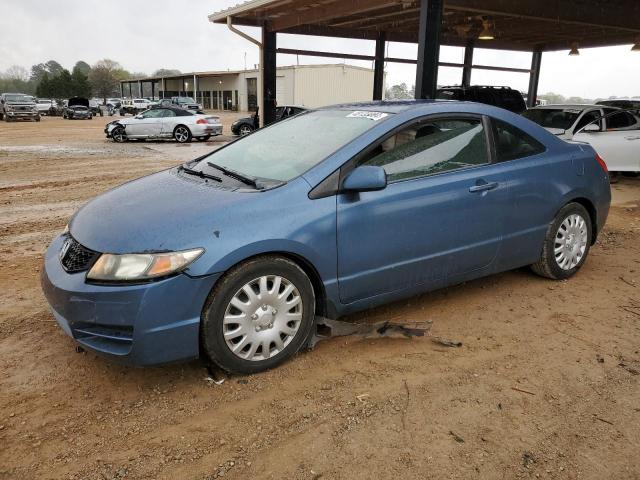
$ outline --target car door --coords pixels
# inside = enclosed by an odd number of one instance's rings
[[[616,113],[616,109],[604,108],[603,112],[606,117],[597,125],[598,131],[583,131],[574,135],[574,140],[588,142],[604,160],[610,171],[621,171],[636,172],[640,171],[640,128],[635,117],[623,111]]]
[[[161,134],[163,136],[171,136],[173,133],[173,131],[178,122],[177,121],[178,119],[176,113],[173,109],[163,109],[162,123]]]
[[[441,285],[472,272],[490,268],[501,242],[501,209],[505,200],[505,191],[500,172],[492,163],[485,121],[480,116],[456,115],[444,117],[429,117],[411,123],[371,146],[352,165],[376,165],[385,168],[388,180],[388,186],[382,191],[339,194],[337,200],[337,228],[338,278],[340,298],[344,304],[370,297],[423,285],[427,287]]]
[[[135,137],[139,138],[156,137],[160,134],[162,127],[162,121],[163,109],[151,109],[139,114],[128,123],[126,129],[128,137]]]

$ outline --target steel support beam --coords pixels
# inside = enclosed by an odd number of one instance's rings
[[[469,39],[466,46],[465,46],[463,66],[462,79],[461,83],[464,88],[470,86],[471,81],[472,67],[473,63],[474,43],[473,39]]]
[[[532,53],[531,73],[530,71],[528,92],[527,103],[528,108],[535,106],[537,98],[540,70],[541,66],[542,52],[541,50],[537,50]]]
[[[435,98],[437,88],[438,66],[440,42],[440,36],[442,24],[443,8],[443,0],[420,0],[420,9],[418,43],[418,49],[415,90],[416,99]]]
[[[263,28],[262,31],[262,55],[261,62],[263,70],[263,110],[259,114],[263,120],[265,126],[275,121],[276,117],[276,33]]]
[[[382,100],[384,87],[384,62],[386,42],[386,33],[381,31],[379,37],[376,41],[374,68],[373,99],[374,100]]]
[[[123,82],[120,82],[120,95],[121,93],[120,97],[121,99],[124,98],[124,91]]]

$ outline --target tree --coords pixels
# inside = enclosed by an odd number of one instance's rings
[[[117,93],[119,82],[124,71],[118,63],[109,59],[104,59],[94,64],[89,73],[89,81],[94,95],[101,97],[105,102],[108,96],[109,97]]]
[[[40,63],[32,66],[31,68],[30,81],[35,83],[36,85],[40,82],[43,77],[45,73],[48,73],[46,67],[44,63]]]
[[[89,64],[83,61],[77,61],[74,67],[73,66],[73,71],[78,70],[86,76],[88,76],[89,72],[90,72],[91,68]]]
[[[43,98],[47,98],[51,97],[51,85],[48,72],[44,71],[42,75],[36,88],[36,96]]]
[[[72,81],[71,84],[71,89],[73,93],[73,96],[78,96],[88,98],[91,94],[91,86],[88,80],[87,76],[82,70],[82,66],[78,66],[79,61],[74,67],[71,76]]]
[[[180,70],[174,69],[158,69],[151,75],[154,77],[166,77],[179,75],[182,73]]]
[[[3,76],[9,80],[16,80],[24,82],[28,81],[30,76],[28,71],[24,67],[17,65],[13,65],[6,70]]]
[[[54,60],[50,60],[44,64],[47,71],[51,75],[57,75],[61,73],[64,69],[61,64]]]
[[[414,87],[409,90],[405,82],[398,85],[394,85],[387,89],[385,93],[385,97],[390,100],[403,99],[414,99]]]

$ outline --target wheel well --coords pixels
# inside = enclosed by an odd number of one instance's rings
[[[243,263],[263,256],[272,255],[280,256],[293,262],[305,272],[312,284],[316,301],[316,314],[326,316],[327,312],[326,295],[323,283],[319,274],[313,264],[303,257],[289,252],[272,251],[274,252],[266,252],[246,258],[239,262],[229,267],[228,271]]]
[[[573,199],[568,203],[577,203],[581,205],[586,209],[589,214],[592,225],[592,235],[591,244],[593,245],[596,241],[598,235],[597,226],[597,213],[595,208],[591,201],[585,198],[580,197]]]
[[[191,132],[190,128],[186,125],[182,124],[179,124],[175,126],[173,132],[175,132],[175,130],[179,127],[184,127],[186,128]]]

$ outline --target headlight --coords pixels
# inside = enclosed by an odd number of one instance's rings
[[[102,254],[93,266],[87,275],[87,279],[106,281],[135,281],[146,280],[166,276],[184,269],[203,253],[205,249],[200,248],[186,251],[154,254],[126,254],[122,255],[110,254]]]

